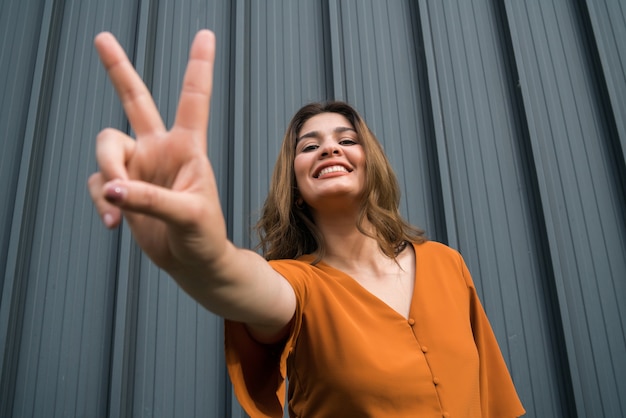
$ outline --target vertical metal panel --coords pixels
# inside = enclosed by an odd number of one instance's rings
[[[601,66],[601,70],[606,87],[610,103],[605,109],[614,118],[617,129],[622,158],[626,160],[626,113],[622,110],[626,109],[626,42],[622,41],[626,38],[626,8],[621,0],[585,0],[586,10],[589,16],[590,25]]]
[[[32,228],[28,228],[29,219],[36,207],[32,190],[34,186],[29,174],[37,171],[39,141],[35,138],[35,131],[39,125],[38,110],[38,97],[47,97],[45,86],[47,62],[45,54],[37,53],[39,44],[44,50],[50,35],[50,29],[53,13],[53,3],[41,4],[34,2],[10,2],[0,19],[4,29],[0,67],[3,76],[0,120],[3,134],[0,138],[2,151],[0,173],[8,181],[3,182],[1,193],[5,198],[0,203],[0,240],[0,265],[3,273],[0,312],[0,351],[2,358],[0,373],[0,415],[8,415],[12,408],[20,347],[21,325],[26,284],[20,278],[28,263],[28,253],[23,242],[31,240]]]
[[[543,255],[544,247],[541,241],[543,225],[541,215],[533,205],[538,190],[529,166],[528,138],[517,103],[517,86],[508,52],[507,36],[503,31],[504,23],[497,5],[489,1],[474,1],[470,3],[422,1],[420,5],[420,13],[432,44],[426,45],[429,58],[428,65],[432,66],[431,93],[442,110],[442,128],[438,133],[437,143],[444,166],[448,167],[452,199],[450,203],[454,218],[456,244],[465,257],[523,402],[531,416],[569,416],[567,400],[560,395],[562,388],[567,387],[560,365],[560,342],[552,331],[560,326],[559,318],[554,316],[551,307],[554,302],[544,282],[549,278],[549,265]]]
[[[622,376],[626,371],[626,345],[624,339],[626,291],[626,253],[624,213],[624,185],[618,168],[623,157],[612,152],[609,124],[603,112],[601,93],[590,57],[592,46],[585,37],[584,22],[578,4],[570,2],[506,1],[506,9],[511,31],[538,180],[559,301],[577,410],[579,416],[623,416],[626,411],[622,394],[626,392]]]
[[[231,118],[233,122],[231,155],[238,157],[233,158],[233,173],[228,189],[228,195],[222,198],[222,203],[226,202],[228,206],[228,213],[233,214],[228,219],[228,228],[230,237],[237,246],[244,246],[249,243],[250,221],[247,217],[249,211],[249,188],[244,186],[249,175],[249,166],[250,150],[247,141],[250,134],[250,125],[247,121],[249,117],[250,41],[250,2],[246,0],[237,0],[235,6],[235,22],[233,30],[233,52],[231,56],[233,67],[234,77],[230,79],[233,98],[229,104],[232,110]]]
[[[128,20],[89,5],[66,2],[47,2],[50,23],[42,25],[42,39],[37,52],[42,59],[44,76],[40,94],[33,97],[33,158],[39,165],[24,173],[31,187],[25,192],[38,203],[34,211],[26,211],[22,228],[33,228],[32,236],[16,234],[19,239],[12,241],[28,259],[11,260],[22,266],[8,273],[24,287],[24,297],[11,308],[21,310],[13,325],[21,330],[7,337],[20,347],[19,356],[15,361],[16,377],[9,382],[3,373],[3,386],[10,385],[14,390],[6,404],[15,416],[68,415],[100,415],[107,409],[107,384],[110,330],[109,318],[113,303],[112,292],[115,282],[111,280],[115,261],[115,234],[108,238],[90,229],[94,212],[86,195],[85,178],[93,168],[93,139],[82,140],[95,137],[94,127],[110,110],[112,95],[103,95],[97,102],[92,94],[100,68],[92,51],[93,30],[107,19],[114,20],[120,33]]]
[[[39,1],[13,1],[4,2],[0,16],[0,90],[0,137],[3,138],[0,153],[0,178],[5,179],[0,186],[0,256],[0,272],[5,272],[15,202],[22,151],[29,151],[29,145],[24,140],[26,129],[26,118],[22,116],[28,114],[31,91],[30,87],[34,82],[37,54],[37,47],[45,4]],[[4,274],[0,279],[0,289],[2,289],[4,282]],[[42,77],[40,72],[37,76]]]

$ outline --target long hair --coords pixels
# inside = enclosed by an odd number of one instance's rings
[[[345,117],[352,125],[356,132],[365,155],[365,184],[356,225],[360,232],[375,239],[383,253],[390,258],[395,258],[408,242],[422,243],[426,239],[423,231],[408,224],[399,213],[400,191],[395,174],[379,142],[355,109],[346,103],[337,101],[321,103],[312,103],[304,106],[295,114],[288,125],[272,176],[269,192],[256,227],[260,239],[259,246],[267,260],[284,259],[295,259],[302,255],[317,252],[316,262],[322,259],[325,252],[324,239],[316,225],[306,204],[302,205],[298,202],[299,195],[294,172],[295,147],[297,138],[304,123],[312,117],[324,113],[336,113]],[[363,225],[367,218],[373,230],[364,230]]]

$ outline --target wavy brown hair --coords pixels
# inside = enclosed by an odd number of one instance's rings
[[[379,142],[355,109],[346,103],[337,101],[306,104],[293,117],[288,125],[272,176],[269,192],[256,227],[260,240],[259,246],[267,260],[284,259],[295,259],[302,255],[317,252],[316,262],[322,259],[325,252],[324,238],[316,226],[307,205],[295,204],[299,197],[294,170],[295,148],[297,138],[304,123],[312,117],[322,113],[336,113],[342,115],[351,123],[357,134],[365,154],[366,174],[365,185],[356,226],[361,233],[376,239],[382,252],[390,258],[395,258],[408,242],[420,243],[426,240],[423,231],[408,224],[399,213],[400,191],[396,176]],[[373,231],[367,231],[362,227],[366,218],[373,227]]]

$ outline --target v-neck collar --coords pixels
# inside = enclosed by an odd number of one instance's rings
[[[366,297],[383,306],[392,314],[404,321],[410,320],[413,314],[416,289],[417,289],[416,283],[418,275],[418,255],[415,243],[411,243],[415,259],[415,270],[413,280],[413,288],[409,308],[408,317],[406,317],[369,290],[353,277],[349,274],[338,268],[332,266],[321,260],[313,266],[328,273],[332,276],[342,280],[345,285]],[[316,258],[312,255],[305,255],[298,258],[297,260],[311,264]]]

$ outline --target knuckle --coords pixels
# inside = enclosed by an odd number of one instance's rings
[[[94,173],[89,176],[89,177],[87,181],[88,188],[92,191],[102,183],[102,175],[99,173]]]
[[[188,222],[192,224],[198,223],[207,217],[205,205],[199,204],[196,202],[187,205],[185,211],[187,215]]]
[[[142,202],[141,204],[144,209],[150,212],[157,208],[159,203],[159,194],[156,188],[152,187],[148,187],[143,191]]]
[[[117,132],[117,130],[113,128],[107,127],[109,128],[105,128],[98,133],[96,137],[96,140],[98,144],[109,141],[112,138],[116,136]]]

